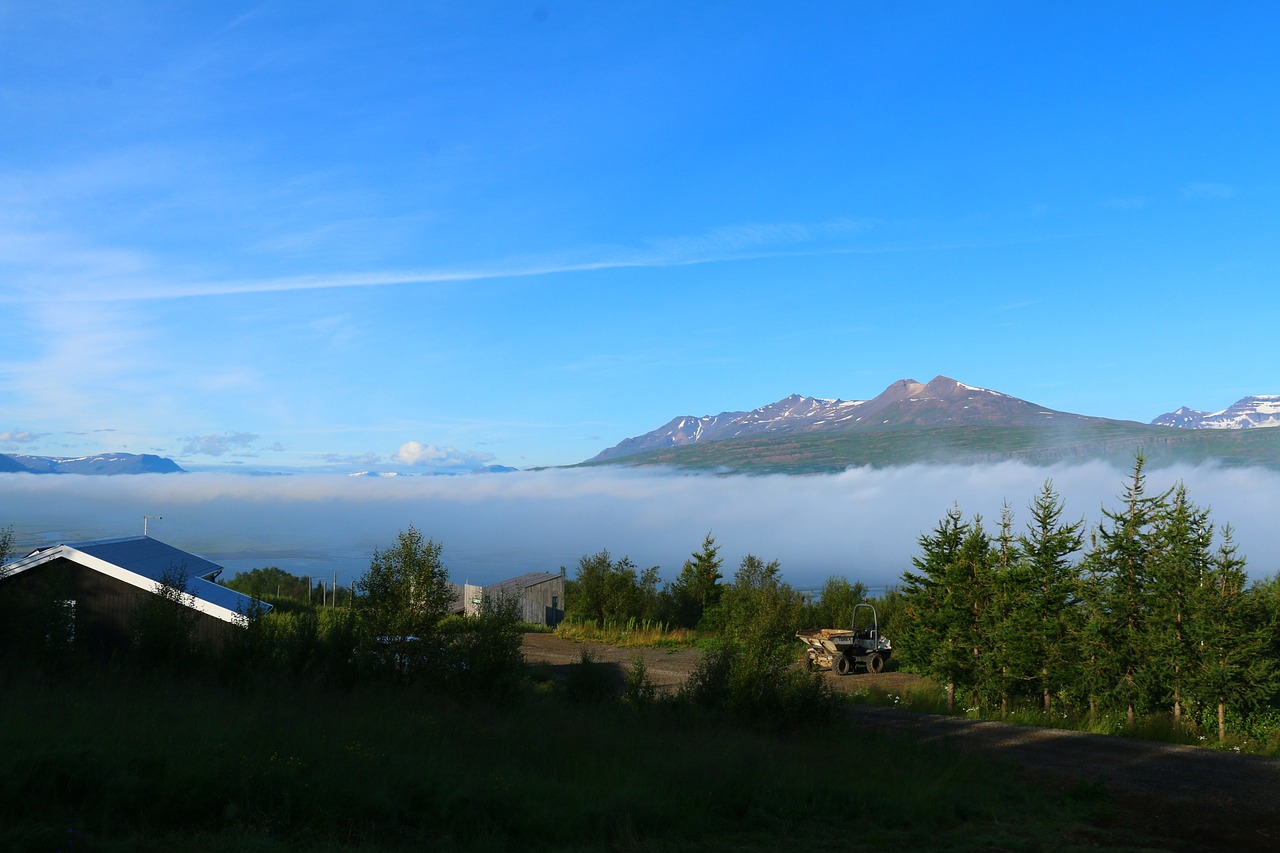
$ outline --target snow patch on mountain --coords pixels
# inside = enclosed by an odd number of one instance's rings
[[[751,436],[835,431],[844,428],[872,429],[937,427],[983,423],[1026,424],[1056,419],[1097,420],[1047,409],[1002,393],[964,384],[943,375],[925,384],[908,378],[893,383],[871,400],[834,400],[793,394],[774,403],[750,411],[726,412],[706,417],[680,416],[652,432],[626,439],[598,454],[592,461],[603,461],[697,443]]]
[[[1152,421],[1152,425],[1192,429],[1238,429],[1280,427],[1280,395],[1256,395],[1243,398],[1225,409],[1214,412],[1200,411],[1184,406],[1175,411],[1161,415]]]
[[[110,475],[160,473],[182,473],[183,469],[170,459],[149,454],[106,453],[89,456],[73,457],[50,457],[15,454],[3,454],[0,463],[0,471],[46,474]]]

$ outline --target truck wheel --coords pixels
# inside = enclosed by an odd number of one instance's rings
[[[806,653],[804,661],[804,665],[807,672],[813,672],[817,667],[815,659],[816,655],[811,651]]]
[[[866,667],[868,672],[874,674],[882,672],[885,665],[884,659],[877,653],[873,653],[866,659]]]
[[[843,676],[848,675],[852,668],[852,665],[849,658],[841,654],[836,660],[833,668],[839,676]]]

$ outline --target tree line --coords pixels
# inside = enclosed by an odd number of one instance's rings
[[[724,563],[714,536],[708,532],[700,548],[685,561],[675,579],[663,585],[658,566],[640,570],[629,557],[614,558],[607,549],[581,558],[574,578],[566,579],[566,617],[571,622],[596,625],[646,623],[672,628],[696,629],[710,633],[738,632],[744,623],[767,618],[784,637],[811,625],[849,626],[855,605],[865,599],[867,587],[839,576],[828,577],[818,597],[807,597],[782,580],[780,562],[748,554],[741,561],[731,582],[725,582]]]
[[[1084,521],[1064,521],[1064,503],[1049,480],[1029,505],[1029,523],[1018,533],[1007,504],[995,529],[988,529],[980,515],[966,520],[957,505],[919,539],[920,550],[900,592],[903,614],[893,638],[903,665],[946,685],[949,708],[959,695],[981,707],[1007,712],[1012,703],[1036,702],[1048,713],[1055,704],[1092,715],[1122,713],[1130,726],[1139,715],[1167,712],[1177,726],[1188,714],[1225,737],[1229,709],[1241,717],[1271,704],[1280,685],[1277,638],[1280,631],[1280,591],[1275,580],[1250,586],[1230,526],[1216,528],[1207,509],[1194,505],[1182,483],[1156,494],[1147,488],[1143,457],[1138,457],[1116,508],[1104,509],[1100,523],[1086,534]]]

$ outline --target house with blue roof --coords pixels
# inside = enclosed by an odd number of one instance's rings
[[[97,653],[128,646],[133,633],[133,618],[140,605],[167,584],[183,584],[175,598],[194,611],[195,636],[199,641],[220,642],[229,631],[247,626],[250,616],[268,611],[271,606],[215,582],[222,566],[146,536],[50,545],[0,567],[0,588],[19,599],[40,600],[54,596],[65,611],[77,641]]]

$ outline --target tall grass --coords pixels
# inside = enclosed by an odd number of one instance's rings
[[[694,646],[704,639],[696,630],[673,627],[663,622],[631,618],[626,620],[606,620],[603,624],[566,622],[557,627],[555,632],[557,636],[580,642],[592,642],[622,647],[677,647]]]

